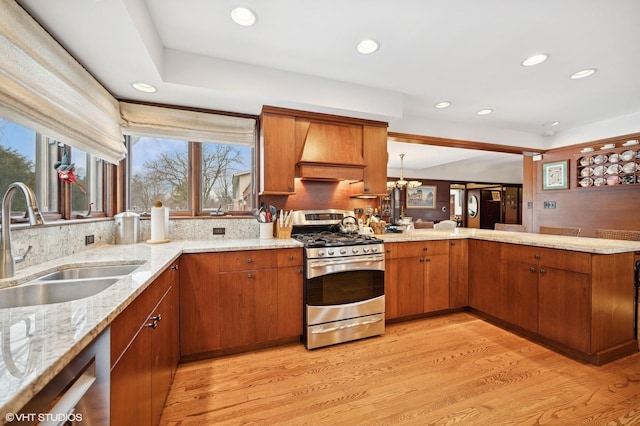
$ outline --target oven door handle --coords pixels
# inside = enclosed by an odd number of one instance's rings
[[[321,268],[329,266],[348,264],[361,263],[384,262],[384,256],[371,256],[373,257],[350,258],[343,260],[314,261],[309,263],[309,268]]]
[[[312,330],[310,334],[320,334],[329,333],[335,331],[344,330],[344,329],[373,324],[381,321],[383,318],[378,317],[369,320],[340,326],[336,327],[326,328],[319,330]]]

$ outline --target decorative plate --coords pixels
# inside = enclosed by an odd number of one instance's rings
[[[634,151],[630,150],[626,150],[620,154],[620,157],[622,161],[628,161],[632,160],[635,156],[635,155]]]
[[[605,174],[605,170],[606,170],[604,166],[600,165],[600,166],[595,167],[592,172],[594,176],[602,176]]]
[[[613,176],[608,176],[606,180],[606,184],[610,186],[616,185],[620,183],[621,181],[620,177],[615,175],[611,175]]]
[[[614,163],[616,163],[620,161],[620,157],[619,154],[615,153],[609,156],[609,162]]]
[[[607,156],[605,155],[598,155],[593,158],[593,163],[596,164],[602,164],[606,162],[607,160]]]
[[[630,162],[623,165],[622,170],[625,173],[633,173],[636,169],[637,167],[635,163],[634,162]]]
[[[590,167],[585,167],[580,171],[580,175],[583,177],[587,177],[591,175],[593,171],[594,170]]]
[[[606,174],[611,175],[616,175],[621,172],[623,168],[622,167],[620,164],[613,164],[609,166],[606,171]]]
[[[601,177],[599,177],[594,180],[594,186],[603,186],[607,183],[606,182],[605,178]]]
[[[625,184],[633,184],[634,182],[634,176],[632,175],[627,175],[622,177],[622,183]]]
[[[583,166],[587,166],[593,163],[593,158],[591,157],[582,157],[580,160],[580,165]]]
[[[583,187],[588,187],[593,185],[593,179],[586,177],[579,181],[579,184]]]

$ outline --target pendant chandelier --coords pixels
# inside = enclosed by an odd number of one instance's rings
[[[412,180],[407,182],[404,178],[403,161],[405,154],[399,154],[401,161],[401,166],[400,179],[397,181],[391,181],[387,182],[387,190],[391,190],[395,188],[401,189],[407,187],[405,188],[410,189],[417,188],[423,184],[419,181]]]

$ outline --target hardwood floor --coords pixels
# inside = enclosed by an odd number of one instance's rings
[[[635,425],[640,424],[640,353],[599,367],[578,362],[494,326],[468,313],[457,314],[390,325],[383,336],[309,351],[297,344],[180,365],[165,405],[161,425],[396,425]]]

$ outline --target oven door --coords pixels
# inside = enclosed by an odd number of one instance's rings
[[[323,259],[308,259],[307,264],[305,286],[305,302],[307,306],[315,306],[320,307],[325,306],[346,305],[370,300],[384,295],[384,255],[369,255],[353,258]]]

